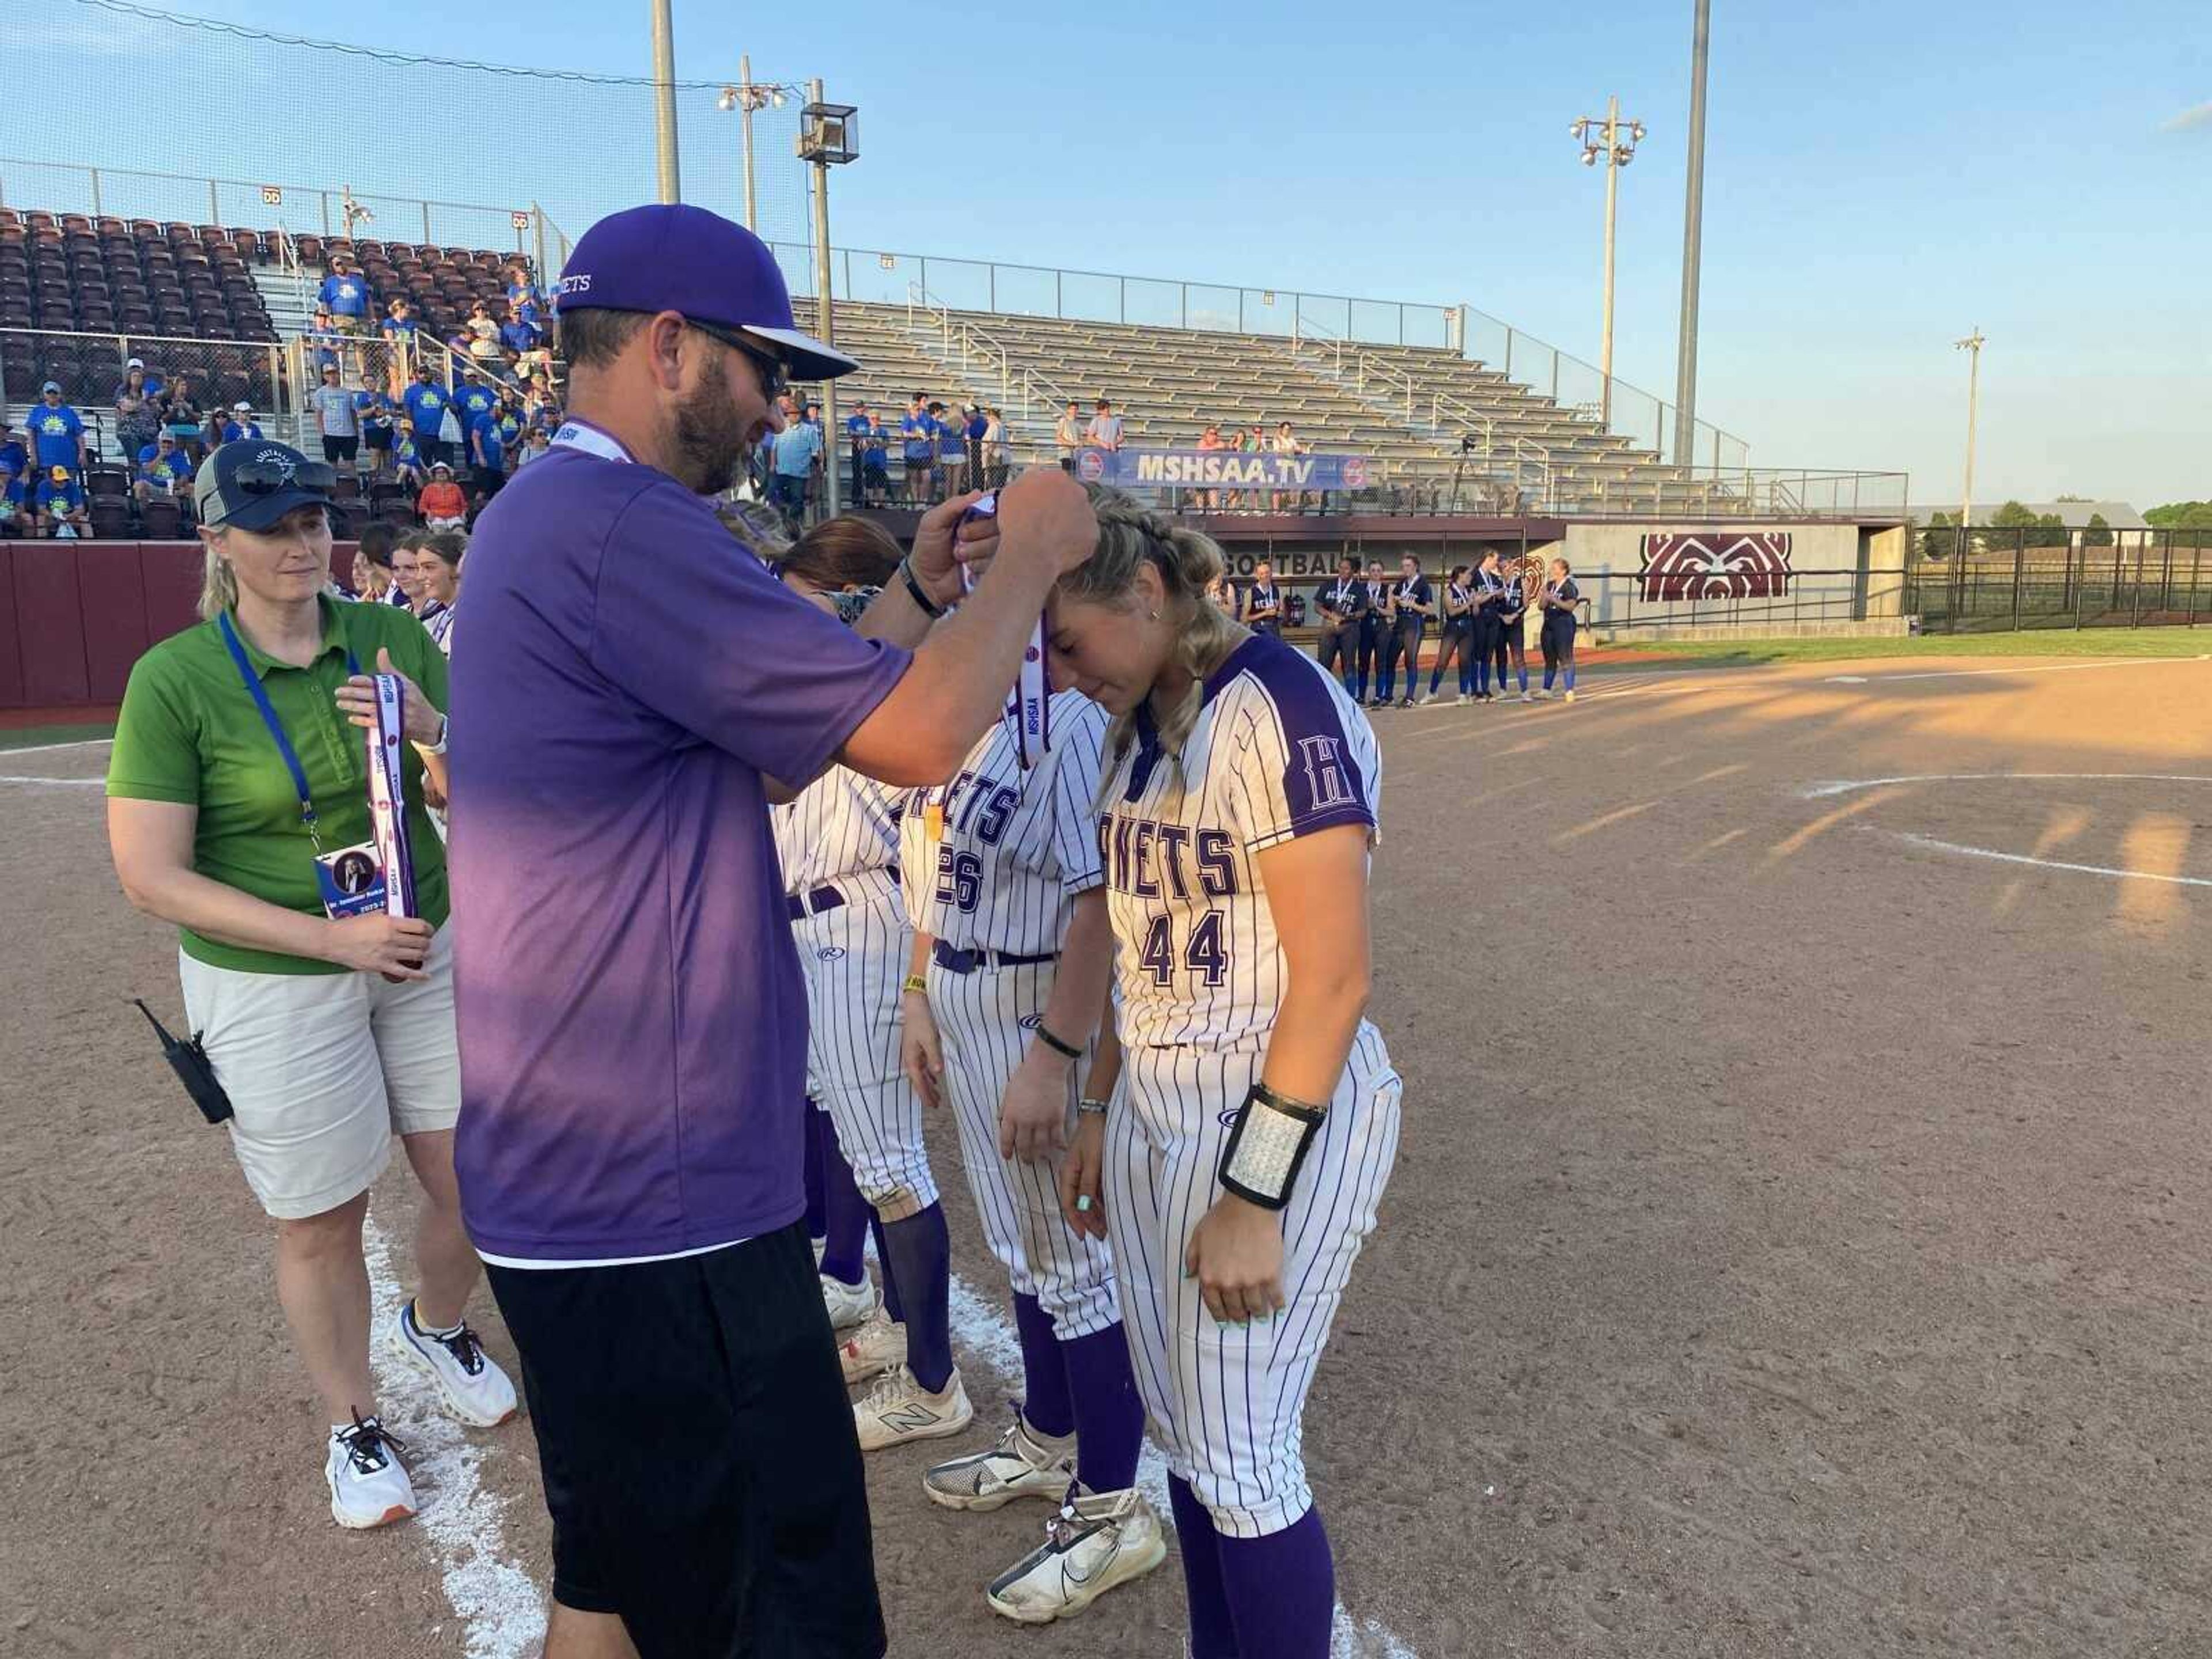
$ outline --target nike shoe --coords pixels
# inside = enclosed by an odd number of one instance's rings
[[[973,1410],[957,1370],[941,1392],[933,1394],[923,1389],[903,1363],[882,1378],[874,1389],[854,1406],[856,1431],[862,1451],[872,1451],[908,1442],[950,1436],[963,1431],[972,1420]]]
[[[515,1388],[502,1369],[483,1352],[476,1333],[464,1322],[446,1332],[428,1332],[416,1322],[412,1298],[403,1304],[391,1326],[388,1346],[403,1360],[428,1374],[435,1383],[446,1411],[463,1422],[479,1427],[495,1427],[514,1415],[518,1408]]]
[[[1164,1561],[1167,1549],[1158,1520],[1138,1492],[1131,1490],[1089,1496],[1072,1486],[1058,1515],[1048,1524],[1046,1542],[990,1583],[986,1597],[994,1612],[1024,1624],[1043,1624],[1080,1613],[1106,1590],[1147,1574]]]
[[[848,1285],[827,1274],[820,1275],[823,1294],[833,1330],[844,1331],[863,1323],[877,1309],[879,1300],[874,1285],[865,1271],[858,1285]]]
[[[839,1349],[844,1382],[849,1387],[905,1364],[908,1351],[904,1326],[892,1322],[880,1308],[862,1322],[844,1334]]]
[[[352,1529],[373,1528],[402,1520],[416,1513],[416,1501],[411,1482],[398,1455],[404,1449],[374,1415],[365,1419],[356,1413],[351,1425],[331,1431],[326,1456],[325,1479],[331,1492],[331,1511],[337,1525]]]
[[[1039,1434],[1017,1413],[1013,1422],[991,1449],[942,1463],[928,1470],[924,1478],[925,1491],[932,1501],[948,1508],[980,1512],[992,1510],[1019,1498],[1040,1498],[1060,1502],[1075,1479],[1076,1440],[1073,1435],[1054,1438]]]

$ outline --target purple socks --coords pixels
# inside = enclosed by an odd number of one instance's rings
[[[1024,1370],[1024,1418],[1037,1434],[1060,1438],[1074,1431],[1076,1421],[1070,1397],[1067,1367],[1051,1320],[1035,1297],[1016,1293],[1013,1298]]]
[[[1092,1492],[1117,1492],[1133,1486],[1143,1435],[1146,1413],[1134,1382],[1132,1363],[1123,1328],[1118,1322],[1103,1330],[1060,1344],[1079,1437],[1079,1480]]]
[[[934,1202],[917,1214],[878,1227],[878,1252],[884,1268],[885,1303],[891,1317],[905,1326],[908,1366],[921,1386],[933,1393],[942,1390],[953,1369],[949,1334],[949,1235],[941,1206]]]
[[[1173,1519],[1184,1566],[1190,1629],[1191,1659],[1240,1659],[1240,1653],[1222,1573],[1218,1538],[1207,1511],[1188,1484],[1170,1473],[1168,1482]]]
[[[823,1195],[824,1249],[820,1272],[848,1285],[860,1284],[866,1276],[864,1244],[872,1209],[860,1192],[849,1166],[837,1144],[834,1126],[827,1113],[814,1113],[817,1133]]]
[[[1328,1659],[1335,1605],[1333,1558],[1318,1510],[1309,1510],[1296,1523],[1282,1531],[1249,1540],[1216,1534],[1220,1570],[1240,1653],[1272,1659]]]

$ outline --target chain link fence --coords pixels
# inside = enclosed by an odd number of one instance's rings
[[[1917,614],[1926,633],[1965,633],[2061,628],[2183,626],[2212,623],[2212,530],[2064,530],[2040,527],[1977,528],[1963,534],[1954,526],[1921,530],[1907,576],[1906,610]]]

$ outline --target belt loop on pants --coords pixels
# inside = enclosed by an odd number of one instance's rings
[[[941,939],[933,942],[932,959],[947,972],[965,975],[984,967],[1006,968],[1038,964],[1056,960],[1057,951],[1030,955],[1010,953],[983,949],[967,950],[950,945]]]

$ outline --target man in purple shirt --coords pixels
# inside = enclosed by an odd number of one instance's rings
[[[451,817],[464,1104],[456,1147],[465,1218],[520,1355],[554,1528],[554,1601],[545,1657],[871,1659],[884,1651],[860,1455],[802,1215],[807,1007],[767,811],[834,761],[900,786],[944,781],[1000,711],[1048,587],[1095,545],[1097,524],[1079,485],[1054,471],[1004,491],[995,527],[956,532],[962,497],[926,519],[903,568],[853,632],[787,588],[718,521],[706,497],[726,489],[754,445],[782,425],[775,395],[787,379],[827,380],[856,365],[794,329],[786,285],[763,243],[702,208],[657,204],[603,219],[574,248],[557,299],[570,410],[550,449],[483,509],[469,553],[472,647],[454,662]],[[972,594],[940,623],[965,564],[983,571]]]

